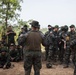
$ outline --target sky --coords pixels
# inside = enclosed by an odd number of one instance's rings
[[[39,21],[39,22],[41,26],[41,28],[44,28],[48,26],[49,24],[53,26],[57,25],[61,26],[64,25],[68,25],[68,26],[72,24],[76,24],[76,0],[24,0],[22,4],[21,2],[22,10],[20,13],[21,14],[20,19],[24,19],[22,20],[27,21],[31,19]]]

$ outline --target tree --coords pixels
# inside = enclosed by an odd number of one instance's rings
[[[5,25],[7,29],[8,21],[11,21],[17,19],[19,16],[19,14],[15,12],[18,11],[16,10],[21,11],[20,1],[21,2],[24,0],[0,0],[0,15],[1,17],[0,22],[5,22]]]

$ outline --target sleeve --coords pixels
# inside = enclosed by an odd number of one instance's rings
[[[25,42],[28,35],[28,33],[24,34],[21,34],[18,38],[18,44],[21,45]]]

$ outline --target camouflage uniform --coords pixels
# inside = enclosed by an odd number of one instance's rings
[[[66,43],[68,43],[68,41],[66,41],[66,39],[69,35],[68,31],[68,27],[66,26],[62,26],[61,31],[59,33],[60,38],[59,51],[59,58],[60,64],[62,64],[64,60],[64,56],[65,52]],[[65,46],[65,47],[64,48],[64,46]]]
[[[58,48],[59,36],[58,31],[51,31],[47,37],[46,43],[49,49],[48,54],[47,62],[46,66],[47,68],[51,68],[52,66],[52,61],[56,60],[58,52]],[[57,26],[56,28],[58,28]]]
[[[63,36],[64,35],[64,31],[62,30],[60,30],[59,33],[60,40],[59,47],[59,61],[61,65],[63,63],[64,51],[64,44],[65,42]]]
[[[46,67],[49,68],[53,67],[52,66],[53,56],[53,36],[52,32],[47,36],[47,40],[45,40],[47,47],[48,45],[48,49],[47,60]]]
[[[22,46],[17,45],[16,47],[16,51],[17,49],[19,54],[19,59],[22,60],[23,58],[23,51]]]
[[[72,53],[72,60],[75,67],[74,71],[74,75],[76,75],[76,36],[75,27],[76,26],[72,25],[70,26],[71,30],[69,33],[70,37],[70,49],[71,47],[69,55],[70,54],[71,55]]]
[[[53,60],[56,61],[57,61],[59,57],[58,58],[59,54],[59,44],[60,40],[59,33],[58,31],[53,31]]]
[[[25,75],[30,75],[31,69],[33,65],[34,71],[34,75],[40,75],[40,70],[42,66],[41,61],[41,43],[45,42],[42,40],[44,40],[44,36],[40,31],[36,30],[32,30],[28,32],[28,33],[21,37],[23,41],[25,38],[25,45],[23,50],[24,56],[24,63]],[[32,23],[32,27],[36,29],[39,27],[39,23],[37,21],[33,21]],[[24,39],[22,38],[25,37]]]
[[[1,49],[0,58],[0,68],[8,68],[6,69],[10,68],[11,65],[10,60],[10,55],[7,53],[5,48],[3,48]]]
[[[65,52],[65,56],[64,60],[65,58],[64,63],[65,63],[64,68],[67,68],[69,64],[70,60],[71,51],[70,47],[70,43],[73,38],[74,38],[74,34],[67,32],[66,35],[67,35],[65,39],[66,41],[66,48]],[[67,37],[68,37],[68,38],[67,39]]]
[[[8,42],[8,46],[10,46],[11,43],[15,44],[15,41],[14,36],[16,36],[16,34],[13,30],[9,30],[8,32],[7,30],[7,37],[8,41],[6,42]]]
[[[48,25],[48,30],[45,34],[45,40],[47,40],[49,34],[52,30],[52,26],[50,25]],[[47,60],[49,48],[48,45],[45,47],[45,52],[46,50],[45,55],[45,60]]]
[[[22,48],[18,48],[19,52],[19,55],[21,56],[21,60],[23,57],[23,48],[25,44],[24,45],[25,40],[21,43],[20,44],[19,37],[27,33],[28,32],[28,28],[27,25],[25,25],[21,28],[21,32],[19,34],[17,41],[19,46],[21,47],[22,45]]]
[[[18,62],[20,60],[19,55],[19,54],[18,50],[12,50],[9,52],[11,59],[11,61],[16,62]]]
[[[19,51],[18,50],[14,48],[14,44],[11,44],[10,47],[9,52],[11,59],[11,61],[16,62],[18,62],[20,60]],[[12,49],[10,48],[13,47]]]

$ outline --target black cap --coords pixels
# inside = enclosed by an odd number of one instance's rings
[[[33,27],[39,28],[40,26],[39,22],[37,21],[32,21],[32,23],[30,23],[32,26]]]
[[[75,25],[72,24],[70,27],[71,28],[75,28]]]
[[[57,25],[55,25],[54,28],[59,28],[59,26]]]
[[[64,27],[64,31],[68,31],[68,26],[66,24]]]
[[[27,25],[24,25],[24,27],[27,27]]]
[[[48,25],[48,27],[53,27],[50,25]]]

